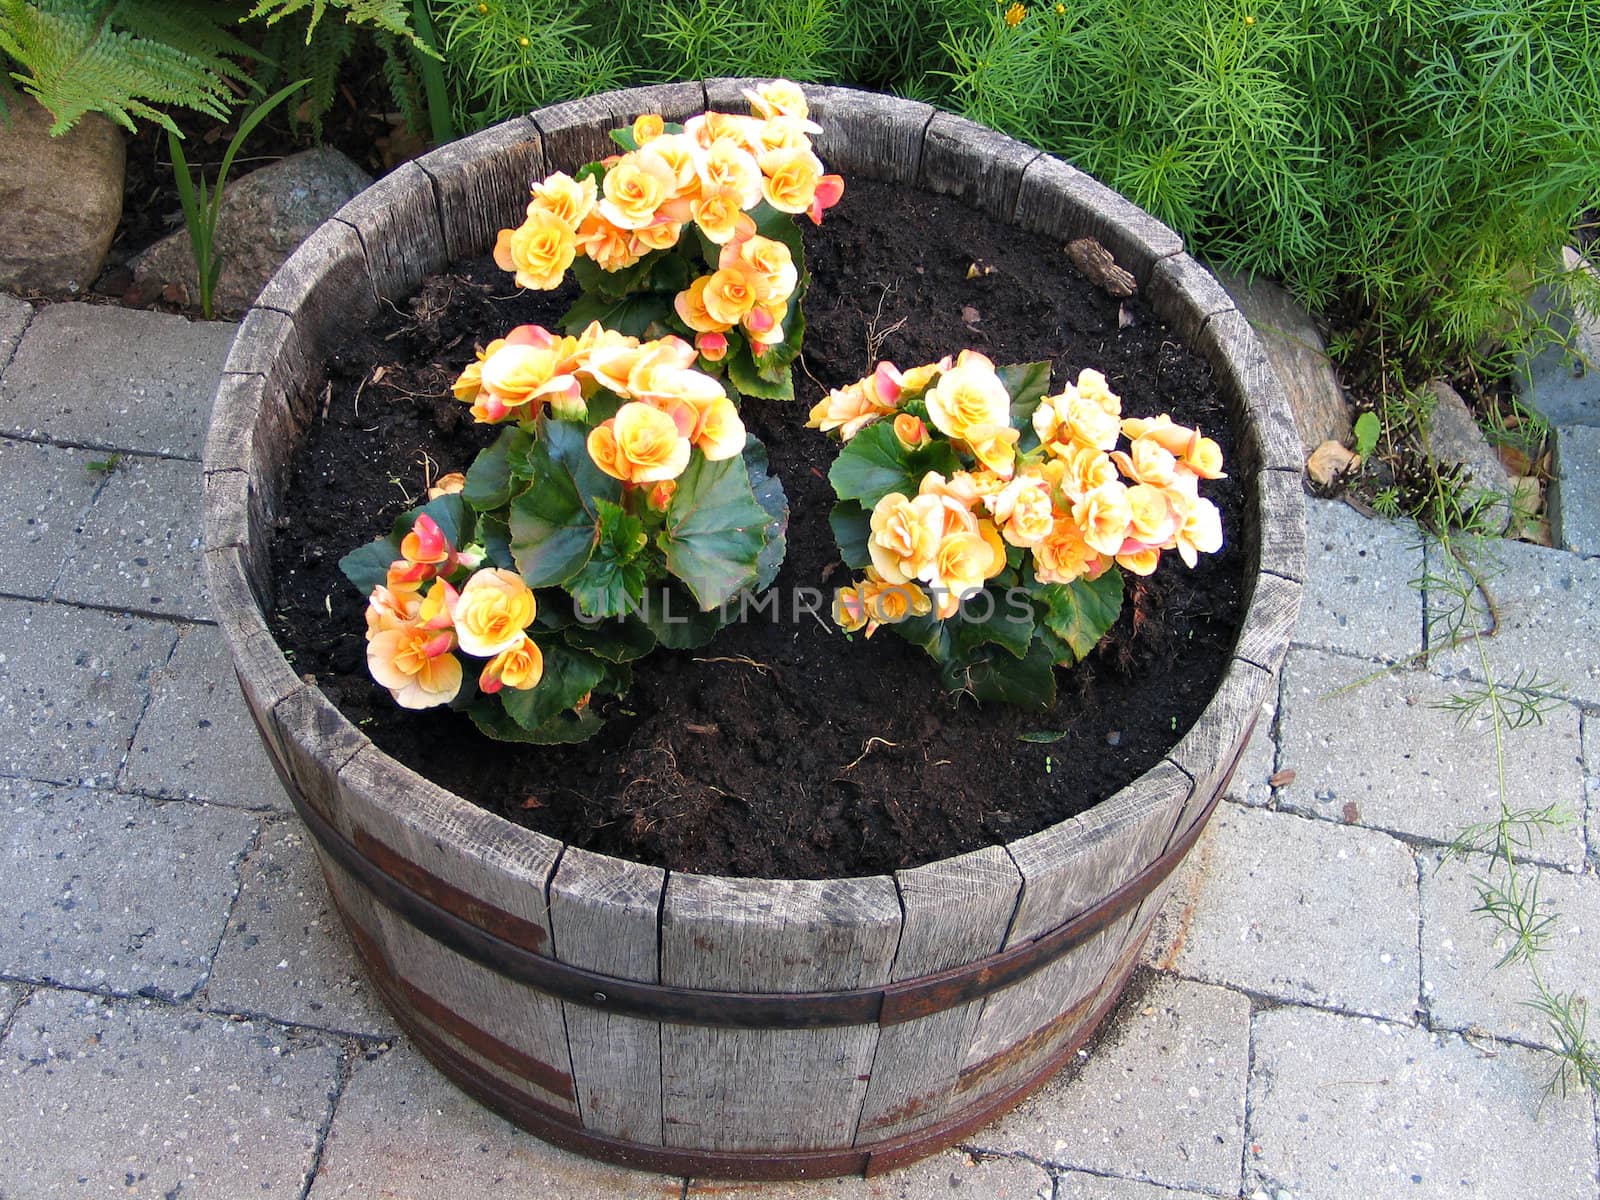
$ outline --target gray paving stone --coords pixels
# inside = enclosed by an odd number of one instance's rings
[[[853,1177],[825,1180],[772,1183],[734,1183],[719,1180],[691,1181],[685,1195],[691,1197],[747,1196],[754,1200],[1052,1200],[1051,1175],[1042,1167],[1021,1159],[981,1157],[977,1159],[954,1149],[870,1180]],[[665,1194],[675,1200],[676,1191]]]
[[[1600,463],[1600,427],[1581,425],[1564,425],[1556,430],[1556,479],[1552,487],[1552,510],[1556,544],[1568,550],[1591,556],[1600,555],[1600,473],[1595,469]],[[1600,391],[1600,381],[1593,385]]]
[[[150,675],[170,658],[177,632],[165,622],[56,605],[0,600],[0,720],[8,733],[0,747],[0,773],[72,783],[109,785],[129,745],[148,696]]]
[[[237,864],[257,830],[254,818],[231,810],[180,803],[163,804],[96,790],[70,789],[19,780],[0,781],[6,819],[6,858],[0,884],[0,974],[115,992],[180,997],[193,993],[205,979],[237,889]]]
[[[1411,583],[1420,576],[1423,561],[1419,535],[1410,523],[1367,519],[1341,502],[1307,499],[1307,576],[1294,643],[1395,662],[1421,649],[1423,598]]]
[[[1275,741],[1278,704],[1276,688],[1272,696],[1261,704],[1258,718],[1249,743],[1236,768],[1226,794],[1230,800],[1255,807],[1264,807],[1272,800],[1273,788],[1269,781],[1276,769],[1277,747]]]
[[[1453,860],[1436,869],[1431,861],[1422,878],[1423,935],[1422,940],[1423,987],[1435,1025],[1460,1030],[1476,1027],[1493,1035],[1550,1047],[1557,1045],[1545,1019],[1525,1003],[1534,995],[1525,967],[1517,962],[1496,968],[1510,941],[1498,927],[1473,910],[1480,904],[1480,886],[1473,880],[1504,881],[1503,872],[1491,872],[1488,860],[1474,858],[1464,862]],[[1544,982],[1553,991],[1600,999],[1600,960],[1592,951],[1600,932],[1600,880],[1592,875],[1572,875],[1551,869],[1523,867],[1518,876],[1531,884],[1535,871],[1541,910],[1558,915],[1539,961]]]
[[[1188,977],[1284,999],[1404,1020],[1412,1019],[1420,986],[1417,941],[1418,893],[1415,862],[1408,848],[1386,834],[1236,806],[1225,806],[1217,812],[1205,837],[1199,898],[1180,944],[1169,955],[1175,971]]]
[[[1314,651],[1294,650],[1285,666],[1280,762],[1296,772],[1293,781],[1277,789],[1277,804],[1282,810],[1449,843],[1468,826],[1498,818],[1501,802],[1494,735],[1486,720],[1459,725],[1454,714],[1438,707],[1467,685],[1404,669],[1351,686],[1372,674],[1372,663]],[[1544,722],[1503,732],[1508,803],[1514,810],[1558,804],[1572,821],[1567,828],[1542,834],[1531,849],[1540,860],[1579,867],[1584,859],[1580,713],[1565,703],[1545,715]]]
[[[32,305],[6,294],[0,292],[0,371],[4,370],[11,358],[34,311]]]
[[[54,591],[58,600],[209,620],[211,615],[206,595],[200,531],[201,469],[199,463],[129,455],[121,459],[91,507],[78,522],[74,546]]]
[[[16,1009],[22,1002],[27,993],[25,986],[21,984],[0,982],[0,1030],[4,1029],[11,1018]]]
[[[1589,860],[1593,866],[1600,869],[1600,716],[1586,713],[1582,716],[1583,728],[1582,735],[1586,798],[1586,836]]]
[[[151,701],[138,726],[130,752],[118,778],[118,787],[163,796],[201,798],[232,806],[288,812],[292,807],[266,754],[239,689],[224,637],[214,625],[195,625],[181,628],[171,660],[151,677]]]
[[[53,447],[45,444],[0,438],[0,590],[13,595],[41,598],[48,596],[74,544],[76,526],[104,481],[88,464],[105,461],[104,453]]]
[[[1600,318],[1584,310],[1554,304],[1548,288],[1537,289],[1531,299],[1536,315],[1549,321],[1559,340],[1519,366],[1519,385],[1527,403],[1554,424],[1600,422]],[[1572,247],[1563,247],[1565,265],[1570,271],[1584,262]]]
[[[1058,1174],[1054,1200],[1198,1200],[1198,1194],[1189,1190],[1177,1190],[1118,1177],[1068,1171]]]
[[[1496,540],[1486,548],[1494,556],[1489,585],[1500,614],[1498,633],[1480,641],[1490,670],[1499,681],[1510,684],[1523,674],[1536,674],[1550,693],[1592,704],[1600,703],[1600,560],[1582,558],[1565,551],[1523,543]],[[1431,667],[1436,672],[1485,678],[1477,647],[1470,644],[1432,656]],[[1447,596],[1430,591],[1430,615],[1440,614],[1452,607]],[[1435,545],[1429,547],[1429,567],[1443,570],[1444,554]]]
[[[33,318],[0,382],[0,432],[100,447],[198,459],[218,377],[237,326],[223,322],[191,322],[178,316],[106,306],[71,303],[48,306]]]
[[[479,1196],[560,1197],[564,1200],[665,1200],[681,1195],[681,1182],[666,1177],[602,1165],[555,1148],[508,1124],[455,1088],[407,1044],[402,1043],[375,1060],[358,1063],[338,1103],[309,1200],[395,1196],[411,1200],[457,1200]]]
[[[178,1197],[182,1200],[238,1200],[242,1197],[294,1197],[300,1194],[337,1078],[338,1048],[264,1024],[209,1017],[147,1002],[114,1001],[46,988],[34,994],[19,1012],[0,1054],[0,1188],[18,1200],[92,1196]]]
[[[980,1148],[1019,1154],[1059,1166],[1122,1175],[1168,1185],[1231,1193],[1238,1185],[1249,1049],[1250,1000],[1237,992],[1158,976],[1144,997],[1121,1008],[1104,1042],[1075,1070],[1055,1080],[999,1122],[967,1139]]]
[[[1251,1105],[1245,1191],[1257,1188],[1274,1198],[1282,1190],[1301,1200],[1372,1200],[1397,1196],[1425,1200],[1502,1197],[1520,1200],[1577,1200],[1595,1195],[1596,1148],[1589,1096],[1579,1093],[1564,1099],[1542,1096],[1551,1060],[1537,1052],[1503,1044],[1485,1051],[1454,1035],[1287,1006],[1257,1016],[1254,1027]]]
[[[203,995],[207,1008],[264,1015],[288,1023],[303,1024],[365,1035],[390,1036],[397,1028],[372,991],[329,898],[311,846],[298,822],[280,821],[267,828],[242,865],[239,894]]]

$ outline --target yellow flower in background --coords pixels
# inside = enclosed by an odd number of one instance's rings
[[[428,489],[427,494],[429,500],[437,499],[441,496],[460,493],[464,489],[465,483],[465,475],[460,472],[452,472],[438,477]]]
[[[1047,536],[1031,548],[1036,576],[1042,583],[1069,584],[1080,578],[1095,575],[1102,558],[1084,541],[1082,532],[1070,517],[1056,520]]]
[[[632,128],[632,134],[635,144],[641,147],[663,135],[665,123],[663,117],[659,114],[642,114],[633,121]]]
[[[604,174],[598,211],[610,223],[620,229],[637,230],[653,223],[657,210],[670,195],[671,180],[651,168],[651,164],[636,154],[629,154]]]
[[[642,256],[629,230],[616,226],[597,211],[584,221],[577,234],[577,242],[584,252],[602,270],[612,272],[624,269],[637,263]]]
[[[1126,486],[1119,481],[1110,481],[1096,488],[1073,505],[1073,517],[1082,532],[1085,542],[1098,553],[1113,556],[1119,553],[1125,540],[1132,517]]]
[[[761,195],[773,209],[786,213],[797,214],[809,211],[824,171],[822,163],[808,147],[768,150],[759,158],[759,167],[762,173]]]
[[[722,245],[732,242],[747,225],[753,228],[753,221],[744,212],[739,194],[734,187],[722,187],[703,191],[691,204],[691,215],[694,222],[711,242]]]
[[[721,321],[712,316],[706,306],[705,293],[712,276],[701,276],[692,282],[686,290],[677,294],[674,300],[674,308],[677,314],[691,330],[701,333],[723,333],[732,328],[736,321]]]
[[[726,328],[738,323],[763,299],[761,280],[757,274],[740,264],[721,268],[708,277],[700,298],[709,317]]]
[[[802,90],[796,83],[783,79],[776,79],[769,83],[759,85],[754,89],[743,89],[743,94],[756,115],[769,120],[776,117],[792,117],[804,120],[809,116],[808,105]]]
[[[929,571],[921,578],[939,593],[936,611],[940,619],[947,619],[955,614],[963,600],[1004,569],[1006,564],[1005,544],[992,523],[981,519],[975,532],[960,532],[951,534],[942,539],[937,547]]]
[[[491,657],[518,644],[536,615],[536,600],[531,590],[517,573],[500,568],[485,568],[473,574],[461,589],[455,604],[455,632],[462,650],[477,657]]]
[[[945,516],[936,496],[931,504],[920,496],[914,500],[900,493],[888,493],[877,502],[870,517],[868,547],[873,565],[881,578],[890,583],[904,583],[924,576],[930,569],[940,542],[944,535]]]
[[[1025,18],[1027,14],[1027,8],[1020,3],[1014,3],[1005,12],[1004,19],[1008,26],[1014,27],[1020,24]]]

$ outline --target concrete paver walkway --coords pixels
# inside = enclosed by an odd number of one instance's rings
[[[1423,647],[1425,600],[1413,587],[1427,554],[1413,532],[1323,501],[1310,504],[1310,592],[1276,700],[1162,921],[1135,986],[1104,1040],[1034,1098],[957,1149],[880,1180],[737,1186],[604,1168],[550,1147],[487,1113],[438,1076],[397,1033],[363,978],[325,895],[308,843],[257,744],[205,601],[199,549],[199,450],[211,391],[233,327],[71,303],[35,310],[0,295],[0,1019],[0,1200],[71,1196],[263,1198],[686,1197],[1116,1200],[1234,1197],[1304,1200],[1459,1197],[1600,1200],[1596,1107],[1585,1093],[1546,1098],[1548,1030],[1521,1002],[1529,991],[1474,915],[1476,862],[1439,864],[1444,842],[1497,807],[1490,745],[1435,705],[1480,670],[1462,654],[1340,690]],[[1573,821],[1532,848],[1560,917],[1546,969],[1554,987],[1600,996],[1600,879],[1600,560],[1513,544],[1495,589],[1506,619],[1490,665],[1556,679],[1556,706],[1541,724],[1511,734],[1507,766],[1520,805],[1560,804]]]

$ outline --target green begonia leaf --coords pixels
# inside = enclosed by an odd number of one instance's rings
[[[947,441],[935,440],[915,451],[907,450],[894,435],[892,422],[880,421],[863,429],[845,444],[829,473],[829,479],[840,500],[857,500],[869,511],[885,495],[896,493],[911,497],[916,495],[924,475],[931,470],[948,476],[961,468],[960,461]]]
[[[1113,567],[1094,581],[1079,579],[1070,584],[1034,584],[1031,590],[1045,605],[1042,619],[1044,626],[1070,650],[1073,661],[1081,660],[1089,653],[1116,621],[1123,600],[1123,583],[1120,571]]]
[[[985,644],[999,645],[1018,659],[1026,655],[1035,630],[1034,605],[1024,592],[990,587],[963,602],[957,614],[948,621],[954,653],[960,655]]]
[[[511,717],[502,703],[496,697],[483,697],[467,710],[478,729],[489,737],[503,741],[543,745],[577,743],[588,739],[601,729],[605,723],[588,707],[580,713],[563,712],[533,729],[527,729]]]
[[[568,583],[588,562],[600,537],[598,501],[619,502],[622,485],[594,465],[587,452],[585,427],[578,423],[545,419],[541,417],[539,436],[528,457],[533,479],[532,486],[512,501],[509,522],[512,551],[519,571],[532,588]]]
[[[507,688],[495,693],[512,719],[525,730],[534,731],[562,713],[571,709],[605,677],[605,664],[598,658],[569,646],[561,635],[539,634],[532,638],[542,651],[544,671],[539,683],[531,689],[522,690]]]
[[[757,575],[754,586],[759,591],[769,587],[777,575],[786,554],[786,535],[790,510],[781,480],[769,474],[767,453],[761,442],[752,435],[747,437],[743,456],[753,497],[769,517],[764,529],[765,541],[757,562]]]
[[[1014,658],[1003,648],[987,645],[942,665],[941,678],[948,688],[968,690],[981,701],[996,701],[1044,708],[1053,704],[1055,699],[1054,664],[1049,650],[1041,641],[1035,640],[1021,659]]]
[[[513,461],[525,462],[533,441],[532,434],[519,426],[513,425],[503,429],[494,442],[480,452],[466,473],[462,498],[473,509],[483,512],[503,506],[510,500],[512,489]]]
[[[749,475],[741,456],[710,463],[697,451],[681,476],[667,508],[665,527],[659,538],[670,571],[687,585],[703,611],[710,611],[756,580],[768,515],[752,494]]]
[[[570,645],[613,664],[630,662],[642,657],[654,649],[659,641],[651,628],[637,617],[630,616],[620,619],[608,619],[592,623],[576,622],[566,627],[564,636]]]
[[[743,395],[779,401],[792,401],[795,397],[791,370],[787,366],[773,379],[764,375],[753,359],[747,340],[729,333],[730,351],[725,360],[728,380]]]
[[[844,564],[853,570],[863,570],[871,561],[868,545],[870,534],[870,515],[857,501],[842,501],[835,505],[830,514],[830,524]]]
[[[723,611],[717,607],[708,612],[700,610],[685,589],[674,581],[665,584],[648,587],[638,615],[665,648],[677,650],[698,648],[710,641],[725,623]]]
[[[997,374],[1011,397],[1011,425],[1021,432],[1018,448],[1020,452],[1026,452],[1039,444],[1032,425],[1032,416],[1042,397],[1047,394],[1050,386],[1051,367],[1048,361],[1002,366],[997,369]]]

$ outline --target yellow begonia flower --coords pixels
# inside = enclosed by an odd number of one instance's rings
[[[1199,498],[1185,514],[1183,520],[1176,533],[1176,548],[1186,565],[1192,568],[1196,565],[1197,553],[1215,553],[1224,544],[1219,511],[1211,501]]]
[[[641,147],[662,136],[664,132],[665,124],[663,117],[657,113],[639,115],[634,121],[631,128],[633,139],[636,145]]]
[[[1023,476],[1012,481],[1001,491],[986,500],[986,506],[1006,542],[1017,547],[1032,547],[1049,536],[1055,524],[1055,516],[1048,483],[1036,476]]]
[[[1080,578],[1095,575],[1102,558],[1084,541],[1082,532],[1071,518],[1061,518],[1056,521],[1045,538],[1031,548],[1036,576],[1041,582],[1049,584],[1069,584]]]
[[[530,690],[541,681],[544,669],[543,655],[538,645],[524,633],[517,643],[499,652],[487,663],[480,674],[479,685],[481,691],[492,694],[506,687],[518,690]]]
[[[1147,546],[1162,547],[1172,539],[1178,528],[1178,517],[1164,490],[1147,484],[1136,484],[1126,489],[1126,493],[1130,514],[1127,537]]]
[[[576,180],[564,172],[556,172],[545,179],[532,185],[528,216],[537,211],[544,211],[557,218],[575,232],[594,209],[597,202],[597,187],[595,179],[591,176]]]
[[[637,154],[627,154],[605,174],[601,184],[601,198],[597,207],[601,216],[618,229],[639,230],[655,221],[656,211],[672,193],[672,178],[652,160],[643,160]]]
[[[1110,481],[1094,489],[1073,505],[1072,516],[1082,532],[1085,542],[1101,555],[1116,556],[1127,537],[1127,531],[1132,518],[1126,486],[1119,481]]]
[[[424,709],[451,702],[459,692],[462,680],[462,665],[451,651],[454,639],[450,632],[438,633],[417,626],[379,632],[367,644],[367,660],[370,673],[378,683],[388,689],[397,703],[409,709]]]
[[[577,242],[584,252],[602,271],[614,272],[632,266],[640,260],[642,254],[630,230],[618,227],[597,211],[584,221],[577,233]]]
[[[416,591],[394,591],[383,585],[378,585],[372,591],[365,614],[366,628],[366,640],[370,641],[377,633],[401,629],[415,624],[421,599]]]
[[[473,574],[461,589],[454,606],[455,630],[462,651],[478,657],[491,657],[520,643],[523,632],[536,617],[536,602],[532,591],[517,573],[500,568],[485,568]]]
[[[602,471],[626,483],[649,483],[678,478],[688,464],[692,447],[686,435],[680,431],[672,416],[643,402],[633,401],[623,405],[615,416],[590,432],[587,443],[591,458]]]
[[[931,421],[937,429],[954,439],[967,440],[973,429],[995,430],[1010,424],[1010,395],[996,374],[993,362],[975,351],[967,350],[961,352],[953,366],[942,374],[924,396]]]
[[[453,472],[438,477],[428,489],[427,494],[429,500],[437,499],[441,496],[460,493],[464,489],[465,483],[465,475],[460,472]]]
[[[751,312],[763,298],[760,277],[742,265],[721,268],[708,277],[700,298],[708,315],[714,320],[731,327]]]
[[[803,91],[797,84],[785,79],[775,79],[769,83],[761,84],[754,89],[743,89],[743,95],[748,100],[755,115],[769,120],[775,117],[792,117],[804,120],[810,115]]]
[[[531,211],[522,225],[513,230],[501,230],[494,249],[494,260],[501,269],[513,272],[518,286],[538,290],[552,290],[560,285],[576,254],[577,241],[573,228],[553,213],[539,209]]]

